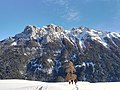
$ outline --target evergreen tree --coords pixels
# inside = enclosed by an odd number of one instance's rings
[[[67,75],[66,73],[66,79],[65,77],[66,81],[72,80],[74,80],[78,77],[77,76],[75,73],[76,71],[72,62],[71,61],[67,61],[69,62],[66,62],[66,71]]]

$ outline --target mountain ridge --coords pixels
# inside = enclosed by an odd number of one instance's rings
[[[13,37],[0,41],[0,65],[1,63],[0,72],[1,70],[0,77],[1,79],[10,78],[19,78],[35,80],[46,81],[64,81],[65,75],[66,75],[65,70],[65,61],[70,59],[73,63],[75,67],[77,72],[76,73],[78,77],[78,80],[89,81],[89,82],[110,81],[120,81],[120,34],[113,32],[107,32],[99,31],[85,27],[82,27],[74,28],[70,30],[64,30],[64,28],[53,24],[49,24],[51,25],[44,26],[41,28],[35,26],[29,25],[26,26],[23,32],[17,34]]]

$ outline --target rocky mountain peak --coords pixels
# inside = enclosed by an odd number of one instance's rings
[[[47,26],[47,27],[52,28],[54,28],[58,26],[54,24],[50,24],[48,25]]]
[[[57,33],[55,32],[59,33],[64,31],[63,27],[52,24],[48,24],[50,25],[45,26],[44,25],[42,29],[44,29],[50,33],[50,32],[53,33]]]

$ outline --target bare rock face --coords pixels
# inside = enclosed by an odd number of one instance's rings
[[[65,65],[66,61],[72,60],[74,67],[76,71],[77,79],[79,80],[92,82],[109,81],[120,81],[120,34],[113,32],[105,32],[99,31],[85,27],[82,27],[74,28],[70,30],[65,30],[61,27],[53,24],[49,24],[51,25],[44,26],[41,28],[39,28],[35,26],[30,25],[26,26],[23,32],[16,35],[14,37],[10,37],[2,41],[0,41],[0,78],[3,79],[13,78],[22,79],[38,80],[43,81],[64,81],[65,78],[67,73],[66,72],[66,67]]]

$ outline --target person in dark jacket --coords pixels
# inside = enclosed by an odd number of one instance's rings
[[[77,80],[76,78],[74,81],[76,86]]]

